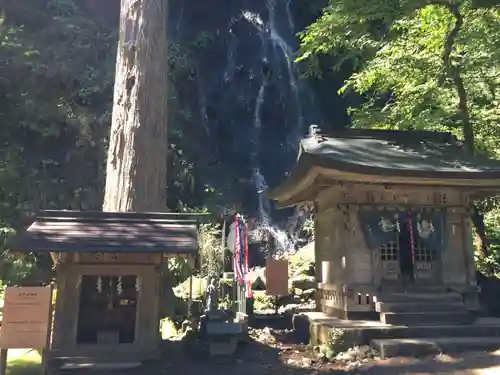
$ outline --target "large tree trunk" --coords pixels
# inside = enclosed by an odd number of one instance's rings
[[[117,57],[112,122],[108,154],[106,183],[103,210],[108,211],[165,211],[167,159],[167,90],[168,86],[167,67],[167,0],[121,0],[120,25],[120,34]]]

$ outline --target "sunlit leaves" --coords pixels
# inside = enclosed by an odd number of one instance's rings
[[[366,98],[361,107],[351,109],[352,125],[360,127],[379,127],[448,130],[460,135],[461,129],[457,116],[458,99],[454,85],[446,77],[443,64],[443,48],[445,39],[454,22],[453,16],[446,7],[431,1],[363,1],[331,0],[322,17],[302,35],[302,58],[306,60],[322,54],[328,54],[337,58],[335,69],[347,59],[355,59],[358,63],[353,74],[339,90],[341,94],[354,92]],[[460,69],[468,93],[471,118],[476,134],[478,148],[500,155],[496,146],[500,140],[498,94],[500,71],[500,14],[498,8],[474,9],[469,1],[462,1],[460,7],[464,22],[453,48],[450,63]]]

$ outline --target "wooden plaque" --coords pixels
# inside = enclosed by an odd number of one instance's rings
[[[276,260],[278,259],[266,259],[266,268],[265,272],[266,278],[266,294],[268,295],[281,296],[288,295],[288,260],[284,259]]]
[[[52,287],[7,287],[5,290],[5,296],[2,325],[0,331],[0,349],[7,349],[15,348],[19,349],[43,349],[47,347],[48,343],[49,328],[51,325],[51,311]]]

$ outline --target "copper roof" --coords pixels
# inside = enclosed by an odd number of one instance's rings
[[[37,215],[29,228],[15,236],[9,243],[9,247],[12,251],[21,252],[157,252],[172,254],[196,254],[198,250],[197,215],[191,214],[156,213],[89,212],[74,211],[44,211]]]

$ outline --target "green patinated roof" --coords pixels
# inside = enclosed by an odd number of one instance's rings
[[[443,179],[495,179],[500,178],[500,161],[481,156],[472,156],[454,136],[449,133],[424,131],[405,131],[361,130],[349,129],[332,135],[319,135],[305,138],[300,141],[300,152],[298,160],[285,184],[271,192],[269,196],[274,199],[288,186],[302,179],[312,167],[317,166],[341,171],[370,175]]]

